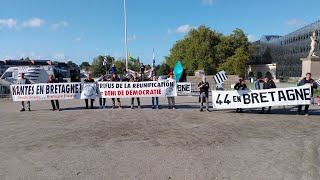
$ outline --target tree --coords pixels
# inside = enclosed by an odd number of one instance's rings
[[[103,64],[104,56],[98,56],[94,58],[91,66],[90,71],[93,77],[99,77],[103,74],[106,74],[106,69],[104,65],[103,67]]]
[[[66,64],[72,69],[79,69],[79,66],[73,62],[72,61],[68,61]]]
[[[116,60],[114,63],[118,73],[119,74],[123,73],[124,70],[126,70],[126,64],[125,60]]]
[[[89,62],[85,61],[83,62],[79,65],[80,69],[87,69],[88,70],[89,69],[91,65],[90,66]]]
[[[168,64],[164,63],[161,64],[156,66],[156,75],[159,76],[164,75],[168,75],[168,74],[171,70],[170,66]]]

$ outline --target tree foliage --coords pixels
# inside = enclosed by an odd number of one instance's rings
[[[79,67],[77,64],[71,61],[68,61],[66,64],[72,69],[78,69]]]
[[[101,75],[106,73],[106,69],[104,65],[103,67],[103,64],[104,56],[98,56],[94,58],[92,63],[91,66],[90,71],[93,77],[100,77]]]
[[[222,69],[226,70],[228,74],[236,74],[240,75],[244,74],[245,70],[245,64],[249,58],[249,53],[251,50],[251,46],[244,32],[240,29],[235,29],[231,35],[224,36],[220,33],[213,30],[205,26],[201,26],[196,29],[192,29],[185,38],[176,42],[173,46],[170,51],[170,55],[166,57],[165,63],[169,65],[173,69],[178,60],[180,60],[188,75],[193,75],[195,70],[205,70],[206,74],[213,74]]]
[[[91,66],[89,62],[85,61],[83,62],[79,65],[80,69],[86,69],[86,70],[90,69]]]

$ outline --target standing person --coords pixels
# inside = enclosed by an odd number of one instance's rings
[[[141,79],[144,79],[145,75],[144,76],[145,67],[142,62],[140,65],[140,73]]]
[[[59,112],[60,110],[59,105],[59,101],[57,100],[51,100],[51,103],[53,111],[57,110],[57,108]],[[48,83],[59,83],[58,79],[56,78],[55,80],[52,74],[51,75],[50,73],[49,78],[47,82]]]
[[[168,101],[168,109],[176,109],[175,104],[175,97],[173,96],[169,96],[171,97],[167,97]],[[171,73],[170,71],[169,76],[167,79],[168,82],[172,82],[176,80],[174,79],[173,75],[174,75],[172,71]]]
[[[112,64],[112,66],[109,71],[111,72],[111,74],[117,73],[117,71],[115,65],[116,64]]]
[[[84,79],[84,83],[94,83],[95,82],[94,79],[93,80],[90,73],[88,74],[86,79]],[[86,109],[88,109],[88,99],[85,99]],[[93,109],[93,105],[94,99],[90,99],[91,101],[91,109]]]
[[[136,73],[135,72],[133,77],[130,77],[132,78],[128,81],[131,82],[140,82],[140,79],[138,78],[138,74]],[[139,110],[140,108],[141,110],[140,102],[140,98],[138,97],[136,97]],[[131,109],[133,109],[134,105],[134,98],[135,100],[134,96],[132,99],[131,97]]]
[[[113,73],[112,75],[111,82],[119,82],[120,80],[116,73]],[[118,106],[119,109],[122,109],[121,104],[120,98],[117,98]],[[115,98],[112,98],[112,109],[116,108],[115,107]]]
[[[207,81],[206,77],[204,76],[203,75],[202,80],[198,85],[198,89],[200,89],[200,112],[204,111],[203,110],[203,104],[205,100],[206,103],[206,111],[210,112],[209,107],[209,103],[208,99],[209,93],[209,83]]]
[[[99,106],[100,104],[99,109],[105,109],[106,107],[106,98],[99,97]],[[101,75],[98,81],[98,82],[107,81],[104,75]]]
[[[276,88],[276,86],[273,80],[272,80],[267,76],[264,78],[263,89],[269,89]],[[269,106],[268,109],[267,113],[269,113],[267,114],[271,113],[271,106]],[[262,107],[262,109],[260,113],[261,114],[263,114],[265,109],[265,107]]]
[[[159,109],[159,97],[152,97],[152,109],[156,109],[154,108]],[[158,81],[158,80],[156,76],[153,76],[152,81]],[[153,102],[156,101],[156,104]]]
[[[256,77],[256,79],[253,84],[253,89],[256,90],[260,90],[260,81],[259,77]]]
[[[26,74],[22,73],[21,74],[21,75],[19,79],[17,80],[17,84],[22,85],[27,84],[31,84],[30,80],[26,78],[25,77],[24,75]],[[20,112],[26,111],[25,110],[25,105],[24,101],[21,101],[21,108]],[[31,111],[30,106],[30,101],[27,101],[27,105],[28,111]]]
[[[247,86],[245,80],[241,79],[239,79],[239,81],[235,84],[234,89],[237,90],[246,90],[247,88]],[[243,111],[243,109],[241,108],[237,108],[237,111],[236,112],[242,113]]]
[[[302,86],[306,84],[310,84],[311,88],[311,97],[313,97],[313,93],[314,89],[318,89],[316,88],[318,87],[316,82],[311,78],[311,73],[308,72],[306,75],[306,77],[301,80],[298,84],[298,86]],[[309,105],[305,105],[305,107],[304,112],[305,116],[309,116],[308,112],[309,108]],[[302,105],[299,105],[298,108],[298,114],[301,114],[302,109]]]

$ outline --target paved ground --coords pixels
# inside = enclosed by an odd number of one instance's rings
[[[121,179],[153,180],[160,179],[164,180],[171,179],[205,180],[212,179],[285,179],[289,180],[302,179],[320,179],[320,161],[319,156],[320,136],[320,111],[318,106],[313,106],[311,116],[307,117],[295,115],[295,109],[276,109],[273,114],[265,115],[257,114],[258,110],[240,114],[229,111],[199,112],[195,97],[178,97],[178,110],[169,110],[165,109],[153,110],[146,106],[142,109],[104,110],[83,110],[84,101],[61,101],[63,112],[50,112],[50,102],[32,102],[32,112],[19,113],[19,104],[11,102],[7,99],[0,99],[0,179],[106,179],[114,180]],[[143,104],[149,103],[149,99],[142,99]],[[127,100],[122,104],[129,105]],[[161,98],[161,104],[166,101]]]

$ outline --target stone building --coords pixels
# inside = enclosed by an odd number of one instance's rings
[[[267,75],[271,76],[275,79],[285,79],[297,77],[301,77],[302,67],[302,63],[300,59],[308,56],[310,49],[310,37],[314,31],[317,33],[318,37],[320,37],[320,20],[315,22],[297,30],[288,34],[283,36],[273,35],[268,35],[264,36],[259,40],[253,43],[254,48],[254,52],[252,53],[248,63],[247,74],[250,77],[263,77]],[[317,48],[317,55],[320,51],[320,45]]]

